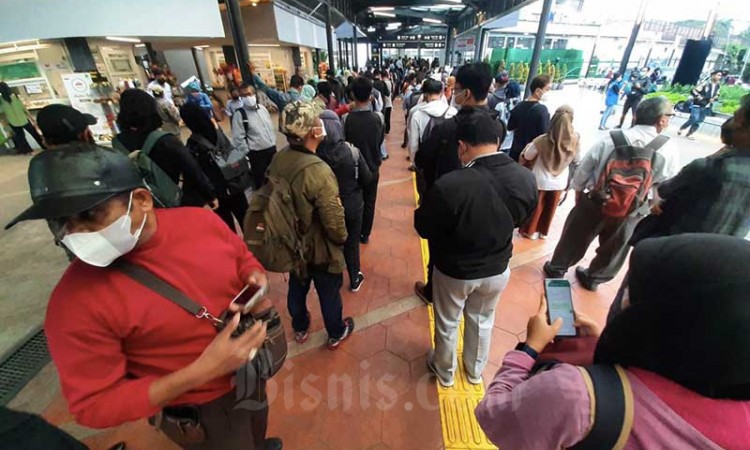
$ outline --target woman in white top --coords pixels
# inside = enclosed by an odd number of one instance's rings
[[[540,237],[545,240],[561,197],[568,185],[570,163],[578,162],[580,155],[580,137],[573,127],[573,121],[574,113],[572,107],[564,105],[557,109],[552,119],[549,132],[533,140],[523,151],[521,161],[523,165],[530,167],[536,178],[539,191],[539,203],[535,211],[526,224],[519,230],[524,237],[534,240]]]

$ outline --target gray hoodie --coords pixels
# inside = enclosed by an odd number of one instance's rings
[[[457,110],[447,104],[446,100],[441,99],[428,102],[422,102],[413,107],[409,114],[408,125],[408,145],[411,161],[414,161],[415,156],[424,137],[424,133],[430,121],[434,118],[442,118],[449,119],[453,117],[457,114]]]

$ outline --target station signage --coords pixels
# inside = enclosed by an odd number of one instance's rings
[[[392,38],[379,38],[378,41],[384,49],[415,49],[419,48],[426,49],[441,49],[445,48],[446,35],[438,35],[399,35]]]

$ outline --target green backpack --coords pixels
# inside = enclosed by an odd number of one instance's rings
[[[173,181],[171,177],[149,157],[151,150],[158,141],[169,133],[159,130],[155,130],[148,134],[142,149],[131,152],[115,137],[112,142],[114,148],[128,155],[136,166],[144,181],[151,192],[158,206],[166,208],[176,207],[180,206],[182,195],[181,187]]]
[[[280,173],[276,168],[277,156],[273,159],[268,171],[267,182],[257,191],[253,193],[243,224],[243,232],[247,247],[261,263],[265,269],[272,272],[304,274],[306,265],[304,257],[304,245],[299,229],[299,219],[295,209],[292,185],[297,176],[306,168],[316,164],[325,164],[321,159],[312,155],[306,155],[297,160],[286,172]]]

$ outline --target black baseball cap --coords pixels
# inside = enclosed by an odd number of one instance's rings
[[[82,113],[71,106],[60,104],[51,104],[40,110],[37,116],[37,123],[45,138],[50,141],[60,144],[71,142],[78,140],[78,136],[90,125],[96,124],[97,120],[93,115]]]
[[[88,210],[118,194],[137,188],[146,186],[136,167],[127,155],[104,147],[82,143],[77,143],[58,147],[40,153],[31,160],[28,171],[28,179],[33,205],[7,224],[5,230],[21,221],[39,219],[51,219],[71,216]]]

